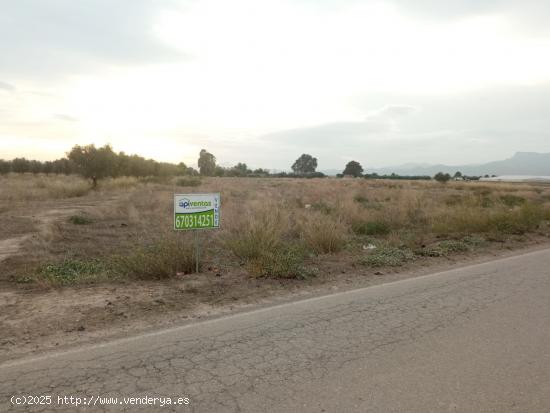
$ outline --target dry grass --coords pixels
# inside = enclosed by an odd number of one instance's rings
[[[101,183],[98,191],[89,191],[89,183],[77,177],[56,177],[11,176],[0,178],[0,206],[0,219],[26,214],[20,208],[27,200],[45,200],[51,209],[62,203],[75,208],[64,219],[53,219],[47,226],[40,222],[35,222],[41,233],[27,246],[30,256],[20,258],[32,263],[59,263],[66,259],[88,260],[98,258],[109,261],[114,255],[124,266],[126,275],[144,278],[162,278],[179,271],[187,272],[194,266],[189,251],[190,241],[177,246],[164,235],[172,228],[172,192],[222,192],[222,226],[220,230],[201,233],[205,262],[214,262],[238,269],[240,265],[252,275],[299,278],[307,274],[313,256],[319,263],[323,256],[354,253],[359,262],[381,262],[403,256],[394,249],[402,250],[408,259],[412,251],[424,257],[432,255],[421,250],[433,244],[434,254],[448,254],[467,251],[457,244],[437,244],[443,240],[462,240],[469,236],[478,239],[503,239],[534,232],[548,233],[550,216],[550,187],[524,184],[478,183],[451,183],[444,185],[430,182],[408,181],[373,181],[361,179],[312,179],[210,178],[190,183],[173,179],[166,183],[140,181],[130,178],[121,178]],[[362,250],[362,246],[371,243],[383,246],[387,254],[378,253],[379,258],[366,259],[372,252]],[[75,226],[69,216],[88,216],[89,224]],[[467,250],[478,248],[482,243],[468,245]],[[17,261],[7,263],[16,269]],[[180,184],[194,187],[181,189]],[[155,249],[161,242],[164,247]]]

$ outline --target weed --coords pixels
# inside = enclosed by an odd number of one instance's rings
[[[74,215],[69,218],[69,222],[76,225],[87,225],[93,223],[93,220],[90,218],[86,216],[82,215]]]
[[[355,195],[353,199],[354,199],[355,202],[365,205],[369,203],[369,199],[365,196],[360,194],[356,194],[358,195]]]
[[[176,186],[189,187],[193,187],[200,186],[202,182],[200,178],[198,177],[179,177],[175,182]]]
[[[84,260],[70,259],[66,259],[59,263],[46,265],[38,269],[37,274],[33,277],[29,277],[39,281],[44,281],[56,285],[67,285],[87,280],[91,280],[99,278],[103,278],[109,274],[109,270],[105,263],[97,259]]]
[[[414,252],[417,254],[422,256],[435,257],[446,256],[453,253],[470,251],[471,245],[464,241],[454,240],[444,240],[435,245],[427,247]]]
[[[229,249],[239,258],[245,260],[255,259],[261,256],[263,252],[275,249],[282,241],[282,233],[281,228],[278,224],[277,220],[271,214],[266,214],[259,218],[246,221],[241,231],[232,234],[227,237],[224,242],[225,246]]]
[[[390,226],[386,222],[380,221],[372,221],[368,222],[357,222],[352,225],[352,229],[356,234],[361,235],[369,235],[373,236],[378,235],[387,235],[390,231]]]
[[[118,255],[113,257],[112,264],[115,272],[125,277],[130,277],[142,279],[159,279],[173,277],[177,272],[190,273],[195,272],[196,259],[192,242],[186,242],[186,240],[181,240],[168,238],[156,242],[148,246],[139,248],[127,255]]]
[[[522,197],[516,195],[510,194],[507,194],[500,196],[500,200],[507,206],[510,207],[514,207],[523,205],[526,201],[526,199]]]
[[[322,212],[323,213],[327,215],[329,215],[333,210],[333,208],[325,203],[323,202],[319,202],[311,204],[311,209]]]
[[[259,256],[248,263],[247,268],[252,275],[262,277],[285,278],[290,278],[305,279],[316,274],[304,266],[304,259],[307,252],[304,247],[298,244],[283,244],[279,247],[270,251],[266,251]]]
[[[406,262],[414,259],[414,254],[408,249],[404,249],[392,247],[383,247],[376,250],[371,254],[361,259],[359,263],[371,267],[381,267],[388,266],[392,267],[397,266],[402,266]]]
[[[317,216],[308,216],[307,222],[301,226],[301,234],[307,245],[317,253],[335,253],[341,251],[345,246],[348,236],[348,231],[343,222],[337,219],[328,219]]]

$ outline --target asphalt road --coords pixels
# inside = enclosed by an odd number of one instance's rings
[[[550,249],[437,274],[281,305],[102,344],[78,348],[67,352],[14,361],[0,366],[0,411],[122,411],[239,412],[546,412],[550,412]],[[123,396],[156,397],[188,398],[190,404],[140,407],[121,404],[100,407],[96,396],[119,396],[118,403],[124,403]],[[53,395],[51,405],[16,407],[9,405],[11,395]],[[57,396],[72,396],[97,402],[95,407],[59,406]]]

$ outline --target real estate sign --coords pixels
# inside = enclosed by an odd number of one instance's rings
[[[190,194],[174,194],[174,230],[180,230],[207,229],[219,228],[220,224],[220,193],[194,193]]]

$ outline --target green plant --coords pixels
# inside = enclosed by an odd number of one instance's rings
[[[319,202],[311,204],[311,208],[314,210],[316,210],[328,215],[333,211],[333,208],[325,203],[323,202]]]
[[[47,265],[39,268],[34,279],[39,280],[46,281],[53,284],[69,285],[81,281],[97,278],[101,278],[109,274],[108,266],[103,262],[97,259],[83,260],[71,259],[67,258],[61,262]]]
[[[469,251],[471,249],[471,245],[464,241],[454,240],[445,240],[440,242],[435,245],[426,247],[414,252],[417,254],[423,256],[435,257],[446,256],[452,253],[463,252]]]
[[[360,260],[361,264],[371,267],[381,267],[388,266],[392,267],[397,266],[402,266],[406,262],[414,259],[414,254],[408,249],[404,249],[392,247],[381,247]]]
[[[252,275],[262,277],[285,278],[291,278],[304,279],[312,276],[316,273],[308,269],[303,264],[305,256],[307,252],[303,246],[298,244],[281,244],[281,246],[273,250],[264,252],[258,257],[250,261],[247,266],[248,270]]]
[[[385,235],[389,234],[390,230],[389,224],[383,221],[371,221],[369,222],[357,222],[352,225],[352,229],[356,234],[361,235]]]
[[[526,201],[526,199],[522,197],[515,195],[509,194],[505,194],[500,197],[500,199],[506,206],[510,207],[514,207],[523,205]]]
[[[369,200],[367,197],[361,194],[356,194],[353,199],[354,199],[355,202],[365,205],[366,204],[368,204]]]
[[[70,217],[69,220],[72,224],[79,225],[87,225],[93,223],[93,220],[90,218],[86,216],[82,215],[74,215]]]
[[[182,239],[172,238],[166,238],[145,247],[140,247],[127,255],[117,255],[112,258],[112,264],[115,272],[121,276],[145,279],[159,279],[173,277],[177,272],[190,273],[195,272],[196,266],[196,258],[193,243]]]

